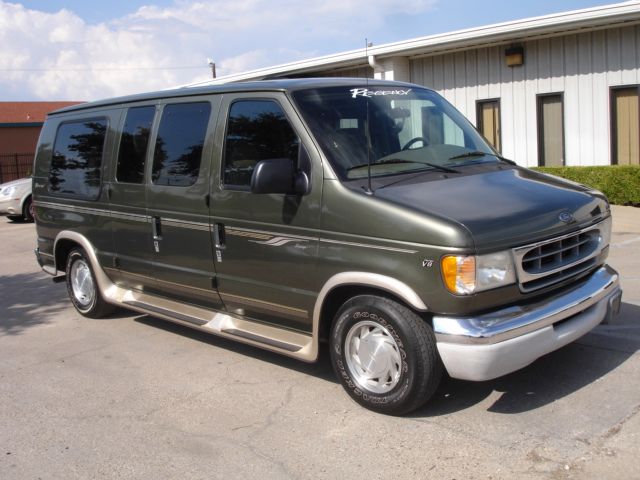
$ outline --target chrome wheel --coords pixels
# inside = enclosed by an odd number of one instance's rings
[[[89,266],[84,259],[75,260],[71,268],[70,277],[72,292],[78,304],[83,307],[89,307],[93,302],[95,295],[95,287]]]
[[[345,339],[345,359],[349,370],[354,380],[358,383],[360,387],[370,392],[380,394],[390,392],[398,383],[402,369],[402,358],[396,341],[385,327],[373,321],[362,321],[355,324],[348,332]]]

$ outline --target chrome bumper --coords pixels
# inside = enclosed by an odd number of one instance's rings
[[[486,380],[498,377],[522,368],[540,357],[573,341],[604,321],[608,321],[618,312],[621,296],[618,273],[608,266],[604,266],[592,274],[588,280],[573,289],[556,296],[523,306],[515,306],[475,317],[433,316],[433,322],[439,353],[451,377],[472,380]]]

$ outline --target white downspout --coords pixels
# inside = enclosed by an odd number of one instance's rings
[[[369,65],[373,68],[374,72],[374,77],[376,73],[377,74],[381,74],[381,76],[375,78],[384,78],[384,74],[385,70],[379,63],[378,64],[374,55],[369,55],[368,57],[368,61]]]

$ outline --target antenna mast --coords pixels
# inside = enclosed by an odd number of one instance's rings
[[[369,195],[373,195],[372,185],[371,178],[371,144],[370,131],[369,102],[369,97],[365,96],[366,113],[365,128],[365,133],[367,153],[367,187],[364,192]],[[368,51],[369,43],[367,38],[365,38],[365,58],[369,59],[368,58]],[[369,83],[368,74],[365,78],[366,87],[368,91]]]

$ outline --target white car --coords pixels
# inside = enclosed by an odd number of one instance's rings
[[[34,217],[32,198],[32,178],[24,178],[8,182],[0,185],[0,216],[6,216],[12,221],[23,220],[29,222],[33,221]]]

